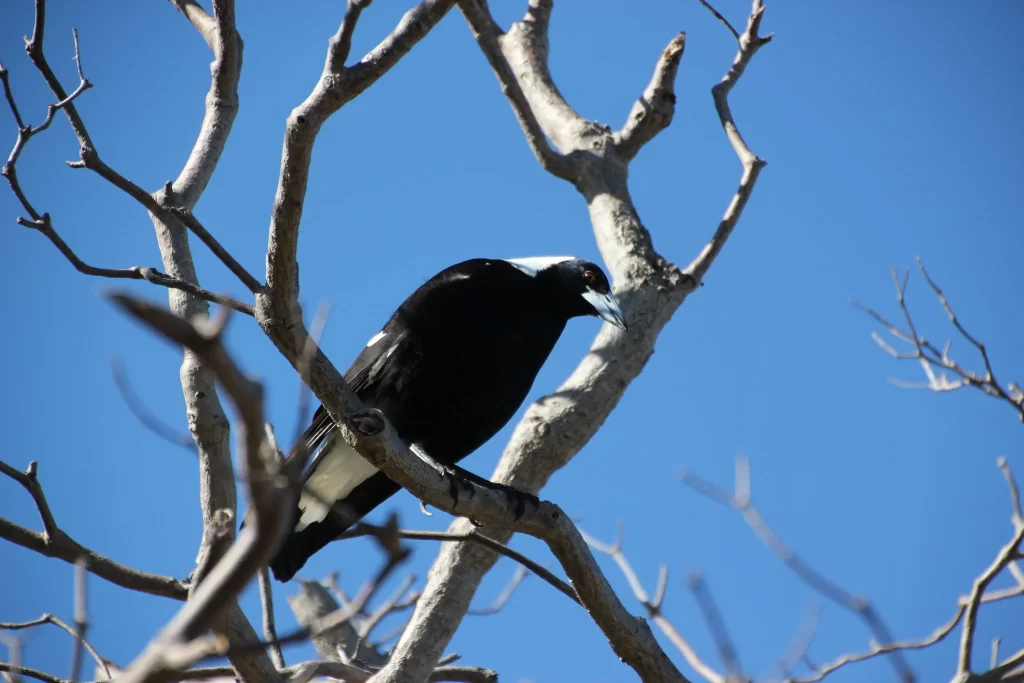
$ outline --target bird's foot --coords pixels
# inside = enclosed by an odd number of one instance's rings
[[[379,410],[371,408],[366,410],[356,412],[348,416],[347,426],[360,435],[366,437],[371,437],[376,436],[383,432],[386,424],[383,415]]]
[[[525,514],[527,503],[531,504],[535,510],[540,509],[540,498],[528,492],[523,491],[511,486],[502,486],[503,491],[510,501],[514,501],[515,507],[514,519],[517,521]]]

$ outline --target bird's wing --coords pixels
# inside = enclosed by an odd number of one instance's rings
[[[345,373],[345,381],[362,400],[374,394],[376,385],[393,377],[393,371],[397,365],[408,364],[416,354],[408,331],[409,311],[415,309],[426,315],[432,315],[439,306],[460,300],[460,296],[484,285],[492,270],[498,279],[502,270],[509,272],[512,268],[507,262],[488,259],[472,259],[452,266],[437,274],[407,298],[383,328],[360,353]],[[335,428],[333,422],[322,405],[315,412],[311,424],[301,436],[310,452],[319,447]],[[383,412],[388,413],[388,405],[377,405]],[[309,466],[310,471],[317,466],[317,458]]]

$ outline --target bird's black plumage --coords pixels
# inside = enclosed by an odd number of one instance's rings
[[[568,257],[542,257],[527,259],[472,259],[449,267],[431,278],[404,301],[380,332],[372,338],[347,371],[344,377],[363,402],[382,411],[407,445],[441,464],[452,465],[474,451],[504,426],[518,410],[569,319],[594,314],[624,329],[625,321],[602,270],[592,262]],[[308,558],[401,488],[372,466],[340,439],[331,419],[321,405],[303,437],[310,450],[324,444],[305,474],[305,489],[298,503],[295,528],[270,565],[277,580],[289,581]],[[330,514],[325,503],[334,505]]]

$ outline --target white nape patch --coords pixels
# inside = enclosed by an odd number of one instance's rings
[[[573,260],[577,257],[571,256],[542,256],[540,257],[531,257],[511,259],[504,259],[510,264],[532,277],[536,277],[537,273],[540,271],[562,262]]]
[[[300,531],[310,524],[321,521],[329,514],[331,504],[346,497],[360,484],[379,471],[338,436],[331,447],[331,451],[323,455],[314,472],[305,483],[305,490],[300,494],[299,505],[302,512],[294,531]],[[313,491],[317,495],[310,495],[309,490]]]
[[[371,347],[386,336],[385,330],[382,330],[379,332],[370,339],[366,345],[367,348]]]

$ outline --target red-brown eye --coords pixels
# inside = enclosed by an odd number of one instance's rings
[[[588,285],[593,284],[596,280],[596,274],[591,270],[585,270],[582,275],[583,279]]]

